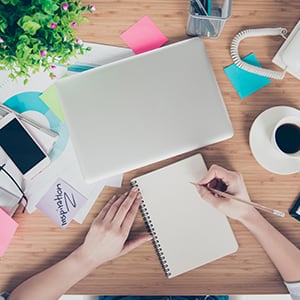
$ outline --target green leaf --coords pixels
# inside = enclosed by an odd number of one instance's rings
[[[29,45],[31,41],[31,40],[30,36],[26,35],[27,34],[23,34],[19,36],[19,42],[17,44],[17,49],[20,42],[21,46],[22,45],[24,44]]]
[[[17,25],[21,27],[22,27],[23,24],[29,21],[34,21],[32,17],[27,15],[26,15],[24,16],[23,16],[20,18],[19,19],[17,22]]]
[[[32,20],[34,20],[41,25],[45,25],[46,26],[51,21],[52,17],[46,14],[39,12],[38,12],[34,14],[32,18],[34,19]]]
[[[2,3],[6,5],[10,4],[11,5],[15,6],[21,1],[19,0],[1,0]]]
[[[8,26],[7,20],[2,16],[0,16],[0,31],[3,33],[5,33],[5,30]]]
[[[28,21],[24,23],[21,27],[24,31],[30,35],[35,35],[37,31],[37,30],[41,28],[40,24],[37,23],[33,21]]]
[[[42,1],[42,9],[43,9],[45,13],[52,14],[57,10],[58,10],[59,6],[57,5],[56,5],[55,1],[49,0],[44,0],[46,1]]]

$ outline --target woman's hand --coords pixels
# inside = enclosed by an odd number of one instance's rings
[[[241,203],[237,201],[221,197],[213,193],[209,188],[220,190],[236,197],[247,201],[251,201],[245,184],[243,178],[241,174],[237,172],[227,170],[217,165],[212,165],[205,176],[197,183],[197,187],[198,191],[202,198],[218,209],[224,213],[229,217],[242,221],[250,215],[250,214],[257,213],[256,209],[248,205]]]
[[[100,265],[106,262],[124,254],[135,248],[151,238],[150,234],[146,234],[130,241],[126,241],[137,213],[141,198],[140,194],[137,189],[133,188],[130,192],[124,194],[119,197],[114,196],[103,208],[93,222],[88,232],[82,245],[65,258],[41,272],[36,274],[19,285],[12,293],[9,299],[14,300],[33,300],[37,299],[50,300],[59,298],[76,283],[83,278]]]
[[[76,250],[79,254],[79,257],[88,263],[93,269],[104,263],[127,253],[152,238],[149,234],[142,235],[135,239],[130,241],[127,241],[128,236],[137,213],[141,200],[141,196],[137,188],[133,188],[119,197],[113,196],[100,212],[93,222],[86,236],[83,244]]]

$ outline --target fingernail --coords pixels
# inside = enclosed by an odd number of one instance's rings
[[[124,193],[123,196],[127,196],[128,195],[128,191]]]
[[[153,240],[153,236],[151,235],[147,237],[147,241]]]
[[[201,192],[205,189],[205,186],[202,185],[198,185],[197,188],[198,191]]]

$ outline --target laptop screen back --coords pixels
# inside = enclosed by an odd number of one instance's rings
[[[230,138],[233,134],[233,129],[208,57],[203,42],[197,37],[179,42],[151,51],[120,60],[58,81],[56,87],[83,176],[87,182],[93,182],[180,154]]]

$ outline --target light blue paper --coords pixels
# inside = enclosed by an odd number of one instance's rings
[[[269,78],[252,73],[245,71],[238,67],[234,64],[233,64],[223,69],[227,76],[236,90],[241,99],[246,97],[267,85],[271,82]],[[241,59],[249,64],[256,66],[261,66],[254,54],[252,52],[248,55]]]

